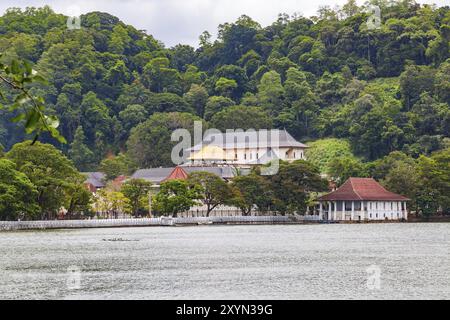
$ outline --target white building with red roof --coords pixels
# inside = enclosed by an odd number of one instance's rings
[[[344,184],[335,191],[318,198],[319,204],[319,218],[324,220],[333,221],[356,221],[383,220],[400,220],[407,219],[407,211],[406,204],[410,199],[404,196],[388,191],[376,181],[372,178],[349,178]]]

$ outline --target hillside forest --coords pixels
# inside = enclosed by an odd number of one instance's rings
[[[52,145],[80,171],[103,171],[112,179],[122,174],[128,175],[137,168],[171,166],[170,153],[175,142],[170,141],[172,130],[179,128],[192,129],[194,121],[203,121],[204,128],[231,129],[285,129],[298,140],[309,145],[308,158],[322,173],[326,173],[340,185],[349,176],[375,177],[393,190],[424,202],[439,198],[440,208],[449,208],[450,166],[450,8],[418,4],[411,0],[374,0],[369,3],[381,8],[381,23],[377,28],[370,27],[368,5],[358,6],[354,0],[350,0],[340,8],[320,7],[315,17],[281,14],[272,24],[264,27],[245,14],[235,21],[219,25],[217,40],[207,30],[200,35],[198,47],[181,44],[168,48],[148,31],[140,30],[105,12],[92,12],[81,16],[81,29],[67,29],[67,17],[53,11],[50,7],[18,9],[10,8],[0,18],[0,41],[1,63],[8,66],[13,60],[27,61],[46,81],[34,81],[27,86],[32,94],[43,98],[46,113],[59,124],[58,129],[63,140],[43,132],[39,137],[40,143]],[[0,89],[4,95],[0,112],[0,158],[12,150],[14,145],[33,138],[18,111],[7,107],[13,94],[2,84]]]

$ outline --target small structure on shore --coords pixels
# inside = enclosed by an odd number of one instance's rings
[[[319,204],[319,219],[333,221],[347,221],[354,220],[358,221],[379,220],[398,220],[407,219],[407,211],[406,204],[410,199],[401,195],[396,194],[387,190],[372,178],[349,178],[344,184],[334,191],[318,198]]]
[[[85,173],[81,173],[86,177],[84,184],[88,190],[92,193],[96,193],[99,190],[105,188],[106,184],[105,183],[106,176],[104,173],[100,172],[83,172]]]

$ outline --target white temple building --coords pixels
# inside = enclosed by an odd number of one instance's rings
[[[295,140],[286,130],[267,130],[249,131],[237,131],[222,133],[210,134],[206,136],[202,142],[187,150],[189,155],[184,166],[213,165],[233,165],[244,166],[263,165],[275,160],[292,161],[302,159],[306,159],[305,154],[305,150],[308,146]]]

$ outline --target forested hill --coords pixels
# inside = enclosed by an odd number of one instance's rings
[[[450,120],[450,8],[420,5],[408,0],[394,3],[382,0],[375,3],[381,8],[381,26],[368,28],[368,12],[351,1],[337,11],[322,7],[314,17],[280,15],[277,21],[264,28],[245,14],[235,22],[219,25],[219,38],[214,42],[206,31],[199,37],[199,49],[181,44],[169,49],[148,34],[122,22],[108,13],[94,12],[81,16],[81,30],[68,30],[66,16],[54,12],[49,8],[9,9],[0,19],[0,49],[4,63],[16,58],[31,60],[49,81],[48,85],[35,85],[34,92],[44,96],[49,112],[57,115],[61,122],[60,131],[69,143],[61,144],[44,135],[40,140],[52,143],[69,155],[80,170],[94,170],[104,158],[123,153],[122,158],[130,158],[140,167],[147,166],[170,165],[170,134],[174,128],[189,127],[195,119],[203,119],[206,126],[222,129],[243,128],[285,128],[302,142],[328,138],[337,138],[350,144],[351,152],[364,161],[373,161],[397,149],[414,157],[448,147]],[[9,121],[15,115],[0,109],[0,142],[7,151],[13,144],[27,139],[21,126]]]

